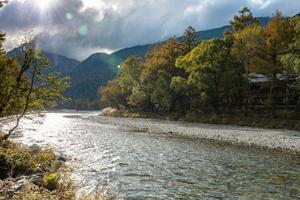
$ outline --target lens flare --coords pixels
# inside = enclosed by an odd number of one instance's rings
[[[68,13],[70,12],[66,13],[65,17],[66,17],[67,20],[72,20],[73,18],[73,17],[72,13]]]
[[[88,29],[87,25],[81,25],[78,29],[78,33],[82,36],[84,36],[88,34]]]

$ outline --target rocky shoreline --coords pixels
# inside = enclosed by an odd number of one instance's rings
[[[219,142],[223,142],[237,145],[250,146],[254,146],[276,150],[287,151],[298,153],[300,153],[300,132],[296,131],[280,130],[275,130],[255,128],[226,125],[215,125],[196,123],[184,122],[180,121],[160,120],[155,119],[133,118],[112,117],[100,116],[98,117],[91,117],[91,119],[99,123],[109,124],[131,131],[135,131],[146,132],[152,134],[166,134],[179,135],[194,138]]]

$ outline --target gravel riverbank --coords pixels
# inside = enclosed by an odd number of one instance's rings
[[[285,151],[292,151],[300,154],[300,132],[296,131],[282,130],[273,130],[243,127],[223,125],[213,125],[197,123],[192,123],[176,121],[160,120],[152,119],[130,118],[106,117],[100,116],[98,117],[92,117],[92,119],[100,123],[109,124],[133,131],[141,131],[153,134],[172,134],[186,136],[194,138],[217,141],[218,142],[224,142],[234,144],[260,147]]]

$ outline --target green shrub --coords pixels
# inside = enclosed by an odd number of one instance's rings
[[[38,167],[40,168],[38,169],[46,170],[44,169],[51,168],[57,170],[57,168],[59,161],[58,157],[55,154],[52,150],[45,150],[43,151],[39,151],[32,159],[32,164],[35,169]]]
[[[11,163],[12,168],[11,172],[11,176],[16,177],[25,174],[32,173],[33,169],[32,171],[31,161],[31,157],[30,153],[25,150],[24,152],[18,151],[14,152],[13,151],[11,155],[10,153],[9,160],[10,158],[9,162]]]
[[[58,188],[59,184],[58,182],[59,178],[57,173],[48,173],[44,175],[43,180],[43,184],[45,188],[51,191],[56,190]]]

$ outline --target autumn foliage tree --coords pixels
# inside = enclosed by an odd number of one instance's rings
[[[187,28],[184,33],[184,45],[186,52],[190,52],[197,44],[198,40],[196,30],[191,26],[187,27]]]
[[[172,38],[165,42],[166,43],[159,44],[149,51],[146,57],[145,63],[145,67],[141,74],[141,80],[146,86],[147,93],[149,96],[149,104],[153,104],[152,105],[153,110],[166,110],[164,111],[174,110],[176,98],[173,93],[170,87],[171,81],[173,76],[180,75],[184,73],[182,70],[175,68],[176,59],[180,56],[184,55],[184,46],[178,42],[175,38]],[[159,103],[161,98],[162,104]]]
[[[144,67],[143,59],[138,56],[129,57],[121,66],[120,70],[115,80],[109,82],[108,87],[100,88],[99,92],[101,93],[102,101],[105,102],[109,102],[111,106],[120,107],[128,107],[132,104],[141,104],[137,101],[142,101],[142,97],[138,97],[138,95],[142,95],[144,89],[140,79],[140,76]],[[133,99],[134,95],[137,99]]]
[[[208,109],[207,105],[211,105],[213,110],[218,113],[222,104],[226,102],[228,103],[229,97],[233,91],[236,85],[233,81],[236,77],[236,72],[234,68],[232,68],[230,57],[230,48],[228,48],[224,40],[218,39],[211,39],[213,40],[204,41],[201,43],[188,54],[184,57],[177,60],[176,66],[179,68],[183,68],[189,75],[188,79],[188,83],[194,86],[198,89],[199,93],[199,99],[201,99],[202,105]]]
[[[287,54],[292,51],[291,46],[293,42],[295,32],[291,24],[288,19],[284,18],[278,10],[274,15],[272,19],[264,29],[262,33],[261,38],[256,45],[255,50],[256,48],[257,52],[255,56],[255,60],[253,64],[255,67],[254,72],[261,74],[267,77],[269,81],[265,84],[269,89],[267,105],[270,106],[271,111],[272,115],[275,115],[274,107],[276,103],[276,96],[275,92],[276,88],[280,86],[281,82],[280,77],[285,73],[283,64],[280,59]]]
[[[263,32],[263,28],[256,24],[246,27],[238,32],[233,33],[234,40],[231,51],[231,55],[237,64],[238,69],[239,68],[241,85],[243,85],[243,89],[240,94],[240,103],[243,108],[245,115],[248,115],[248,107],[251,101],[250,96],[250,74],[256,71],[252,69],[257,67],[252,65],[253,62],[256,58],[256,54],[259,52],[256,48],[260,40],[262,39],[261,36]]]

